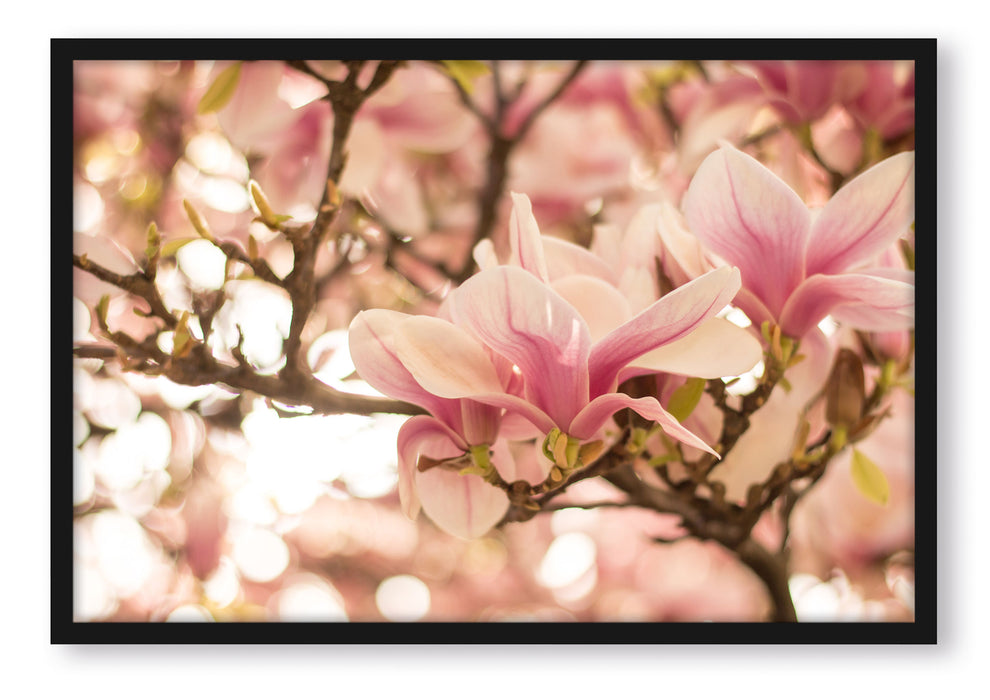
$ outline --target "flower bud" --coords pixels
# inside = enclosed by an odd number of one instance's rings
[[[825,390],[826,400],[826,420],[833,425],[840,425],[850,428],[858,424],[863,416],[865,405],[865,378],[861,359],[856,353],[848,349],[844,348],[839,351],[827,382]]]

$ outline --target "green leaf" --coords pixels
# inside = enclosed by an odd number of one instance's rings
[[[103,295],[95,307],[96,316],[99,325],[103,330],[107,330],[107,320],[108,308],[110,299],[109,295]]]
[[[242,62],[238,61],[220,72],[201,98],[197,106],[197,113],[206,114],[218,111],[224,107],[231,100],[239,81],[241,66]]]
[[[472,93],[474,88],[473,83],[474,79],[490,72],[489,67],[481,61],[469,60],[463,60],[459,61],[442,61],[440,62],[448,74],[455,79],[465,92]]]
[[[863,495],[870,500],[881,505],[887,505],[889,498],[889,485],[886,477],[882,471],[877,467],[875,463],[858,450],[854,449],[851,464],[851,475],[856,486]]]
[[[706,381],[702,378],[690,378],[680,387],[674,391],[667,406],[667,410],[680,422],[689,417],[697,405],[704,391]]]
[[[201,239],[197,237],[187,237],[168,241],[161,246],[161,255],[164,257],[169,257],[175,255],[177,251],[187,244]]]

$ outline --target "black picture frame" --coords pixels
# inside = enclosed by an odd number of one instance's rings
[[[286,644],[309,643],[332,644],[656,644],[936,644],[936,572],[936,199],[936,77],[937,43],[935,39],[667,39],[279,39],[84,39],[56,38],[51,41],[52,390],[51,537],[51,643],[56,644]],[[317,56],[360,59],[485,59],[495,57],[510,59],[793,59],[912,60],[916,68],[916,227],[927,234],[918,237],[916,292],[916,423],[932,427],[915,433],[915,544],[916,618],[912,623],[847,622],[841,623],[476,623],[365,623],[155,623],[77,622],[73,620],[73,574],[72,485],[72,416],[71,301],[72,260],[60,241],[72,225],[72,63],[77,60],[266,59],[303,59]]]

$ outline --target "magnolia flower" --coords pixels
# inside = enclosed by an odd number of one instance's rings
[[[883,161],[842,187],[821,210],[812,213],[793,190],[755,159],[725,143],[701,164],[684,198],[683,207],[689,227],[708,249],[741,270],[743,287],[735,301],[758,326],[765,320],[778,324],[784,334],[800,339],[827,315],[862,330],[887,331],[913,326],[914,298],[913,273],[891,268],[864,268],[906,231],[913,220],[913,191],[914,153],[901,153]]]
[[[888,140],[898,137],[914,127],[915,101],[914,87],[915,79],[914,62],[870,61],[864,63],[861,68],[865,74],[865,88],[852,99],[845,101],[845,107],[863,130],[871,128],[876,129],[881,138]]]
[[[854,63],[833,60],[817,61],[750,61],[742,64],[754,71],[766,90],[768,103],[788,122],[797,123],[812,121],[821,117],[837,102],[860,93],[864,86],[865,78]]]
[[[501,266],[481,271],[451,295],[449,311],[453,320],[517,367],[524,381],[524,399],[486,393],[486,387],[473,383],[483,372],[462,372],[451,382],[448,369],[438,364],[421,363],[415,376],[426,389],[450,398],[469,397],[519,413],[543,433],[566,435],[571,448],[593,439],[616,411],[628,407],[647,419],[658,422],[668,435],[690,445],[713,452],[702,440],[686,429],[652,397],[634,398],[616,391],[621,373],[632,361],[650,351],[684,337],[730,302],[739,286],[739,272],[732,268],[719,269],[666,296],[593,343],[588,323],[565,298],[527,271],[511,266]],[[570,468],[574,465],[570,455],[562,465],[558,454],[558,466]],[[607,284],[599,288],[606,295]]]
[[[527,195],[512,193],[513,205],[509,228],[510,252],[508,264],[523,268],[548,285],[576,309],[588,325],[592,342],[598,341],[657,301],[659,289],[655,261],[662,251],[657,231],[662,208],[658,205],[644,206],[633,218],[623,234],[612,226],[597,226],[592,251],[559,238],[541,235]],[[632,361],[620,374],[618,382],[643,373],[664,372],[707,378],[734,376],[747,372],[760,360],[762,353],[759,343],[748,332],[721,318],[709,318],[683,338],[666,342]],[[475,258],[483,270],[498,265],[490,241],[485,240],[475,249]],[[710,266],[695,277],[711,270]]]
[[[479,537],[502,518],[510,503],[504,492],[486,482],[479,473],[460,474],[463,469],[473,467],[478,472],[494,468],[509,483],[526,475],[518,473],[508,449],[496,442],[502,423],[502,409],[469,399],[445,398],[423,387],[409,370],[418,368],[426,354],[450,373],[475,372],[474,382],[496,393],[508,392],[516,382],[510,366],[489,355],[468,333],[437,317],[413,316],[379,308],[358,313],[349,328],[349,348],[355,367],[364,381],[388,396],[413,403],[426,409],[431,415],[414,416],[403,424],[398,436],[399,497],[404,514],[414,519],[421,508],[445,531],[466,538]],[[406,347],[416,347],[418,352],[406,353]],[[539,481],[543,475],[530,476],[532,480]],[[432,467],[421,470],[420,465]]]

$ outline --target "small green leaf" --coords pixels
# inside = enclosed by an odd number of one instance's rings
[[[474,88],[473,83],[474,79],[490,72],[489,67],[480,61],[470,60],[462,60],[458,61],[442,61],[440,62],[448,74],[455,79],[465,92],[472,93]]]
[[[668,403],[667,410],[680,422],[689,417],[697,405],[704,391],[706,381],[702,378],[690,378],[680,387],[674,391]]]
[[[851,464],[851,475],[856,486],[863,495],[870,500],[881,505],[887,505],[889,498],[889,486],[886,476],[871,460],[858,450],[854,449]]]
[[[654,467],[662,466],[662,465],[679,460],[679,455],[669,453],[653,457],[648,462],[649,466]]]
[[[231,100],[239,81],[241,66],[242,62],[238,61],[220,72],[206,91],[197,105],[197,113],[206,114],[218,111],[224,107]]]
[[[187,238],[182,238],[171,240],[163,244],[160,251],[163,257],[169,257],[175,255],[179,249],[191,242],[201,240],[197,237],[185,237]]]
[[[99,325],[103,330],[107,330],[107,320],[108,308],[110,299],[109,295],[103,295],[95,307],[96,317]]]
[[[191,347],[193,339],[188,327],[189,311],[183,311],[179,319],[173,335],[173,357],[180,358],[186,355]]]

